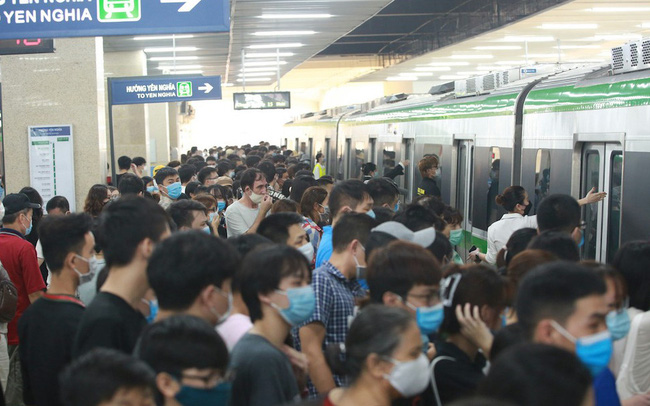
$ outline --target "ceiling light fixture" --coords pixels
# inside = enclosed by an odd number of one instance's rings
[[[557,49],[567,50],[578,49],[600,49],[600,46],[596,45],[561,45],[559,46],[555,46],[552,48]]]
[[[602,34],[598,35],[595,35],[594,38],[597,41],[629,41],[638,40],[643,37],[639,34]]]
[[[597,29],[599,24],[593,23],[545,23],[537,28],[548,30],[579,30],[583,29],[587,30],[592,29]]]
[[[467,59],[471,60],[478,59],[490,59],[494,58],[494,55],[486,54],[467,54],[465,55],[453,55],[449,57],[452,59]]]
[[[247,72],[240,73],[239,72],[238,77],[262,77],[276,74],[276,72],[271,72],[267,71],[263,72],[251,72],[245,71]]]
[[[554,42],[555,38],[551,36],[506,36],[497,42],[526,42],[530,43],[545,42]]]
[[[471,49],[478,50],[518,50],[522,48],[521,46],[515,45],[507,46],[509,45],[505,45],[501,46],[478,46]]]
[[[439,66],[443,67],[462,66],[467,66],[471,64],[468,62],[454,62],[450,61],[448,62],[433,62],[427,65],[430,66]]]
[[[393,76],[391,77],[387,77],[386,80],[389,81],[414,81],[418,80],[417,76]]]
[[[518,60],[514,61],[510,60],[512,61],[498,61],[494,63],[497,65],[515,66],[527,64],[525,60]]]
[[[278,61],[280,62],[274,61],[261,62],[249,61],[244,61],[244,66],[249,67],[274,66],[281,65],[285,65],[288,63],[285,61]]]
[[[414,76],[418,77],[425,76],[433,76],[434,73],[432,72],[403,72],[398,74],[401,76]]]
[[[451,67],[447,66],[439,66],[437,67],[418,67],[414,68],[414,71],[419,72],[434,72],[451,71]]]
[[[596,7],[585,10],[587,11],[601,13],[625,12],[650,12],[650,7]]]
[[[439,77],[439,79],[444,80],[458,80],[467,79],[467,77],[466,76],[456,75],[443,75]]]
[[[253,68],[248,67],[240,69],[240,72],[268,72],[273,67],[261,67]]]
[[[163,70],[191,70],[202,69],[202,65],[175,65],[177,66],[171,65],[163,66],[159,65],[156,69]]]
[[[194,38],[194,35],[188,34],[186,35],[173,35],[151,36],[137,36],[132,39],[138,41],[155,40],[179,39],[183,39]]]
[[[650,22],[645,22],[641,24],[640,27],[644,29],[650,29]]]
[[[312,35],[317,33],[316,31],[306,30],[300,31],[265,31],[255,32],[251,34],[254,36],[293,36],[308,35]]]
[[[269,52],[267,53],[247,53],[245,54],[245,58],[274,58],[279,56],[280,57],[290,57],[295,55],[294,53],[290,52],[281,52],[275,53]]]
[[[266,77],[264,78],[242,78],[235,80],[238,82],[266,82],[272,80],[271,78]]]
[[[177,70],[171,70],[173,71],[169,71],[168,74],[176,74],[180,75],[185,74],[203,74],[203,71],[201,70],[181,70],[175,71]]]
[[[200,58],[197,56],[172,56],[170,57],[153,57],[148,59],[149,61],[154,62],[158,62],[177,61],[188,61],[197,60]]]
[[[329,14],[264,14],[258,17],[264,19],[324,19],[334,17],[333,15]]]
[[[246,48],[251,49],[266,49],[287,48],[292,48],[301,47],[305,45],[301,43],[277,43],[275,44],[267,44],[251,45]]]
[[[158,53],[179,52],[190,52],[199,50],[199,48],[195,47],[152,47],[148,48],[145,48],[144,51],[146,53]]]

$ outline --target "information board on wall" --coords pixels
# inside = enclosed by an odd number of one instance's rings
[[[30,185],[40,192],[45,205],[54,196],[64,196],[69,200],[71,212],[75,211],[74,155],[72,125],[54,125],[50,126],[32,126],[28,127],[30,170]]]

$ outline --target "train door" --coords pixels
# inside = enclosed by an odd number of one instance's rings
[[[326,138],[325,140],[325,144],[324,151],[326,162],[325,160],[327,174],[329,175],[333,173],[334,173],[332,169],[333,161],[331,158],[332,154],[330,149],[331,145],[330,138]]]
[[[339,180],[345,180],[350,178],[350,174],[351,172],[350,168],[352,157],[352,140],[349,138],[345,138],[345,148],[343,156],[339,158],[341,163],[344,165],[343,177]]]
[[[471,216],[472,210],[472,203],[474,163],[474,141],[470,140],[460,140],[457,145],[456,191],[455,202],[455,206],[461,213],[463,217],[462,229],[466,231],[463,234],[463,238],[457,248],[460,255],[464,258],[467,256],[469,250],[472,246],[472,220]]]
[[[582,227],[584,242],[581,248],[583,259],[590,259],[603,262],[610,262],[620,245],[620,217],[622,189],[623,150],[619,143],[588,143],[583,146],[582,157],[581,196],[585,196],[594,186],[598,191],[606,191],[609,197],[598,203],[584,206]]]
[[[414,186],[414,176],[413,165],[409,163],[406,167],[404,171],[406,175],[399,177],[403,179],[403,187],[408,191],[404,199],[406,203],[411,203],[413,194]],[[402,147],[404,152],[404,159],[414,163],[415,151],[415,144],[414,139],[410,138],[404,138]]]

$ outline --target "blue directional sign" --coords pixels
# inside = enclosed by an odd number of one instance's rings
[[[221,76],[190,76],[184,75],[174,76],[170,75],[162,77],[151,77],[109,78],[108,82],[111,93],[112,105],[119,105],[176,102],[202,100],[218,100],[222,98],[221,85]]]
[[[229,32],[230,20],[230,6],[228,0],[76,0],[72,1],[36,0],[0,0],[0,39],[76,37],[108,36],[115,35],[171,34],[182,33],[221,32]]]

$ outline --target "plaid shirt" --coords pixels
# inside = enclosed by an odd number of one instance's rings
[[[347,280],[342,273],[329,262],[325,262],[322,266],[313,271],[312,284],[316,298],[316,306],[313,316],[299,327],[316,322],[323,324],[326,330],[326,334],[323,343],[323,351],[328,345],[344,343],[349,329],[349,324],[354,314],[356,299],[366,297],[366,292],[356,280]],[[347,382],[344,376],[333,375],[334,379],[337,386],[345,386]],[[297,327],[293,332],[296,349],[302,350]],[[308,384],[310,397],[318,396],[318,392],[310,380]]]

